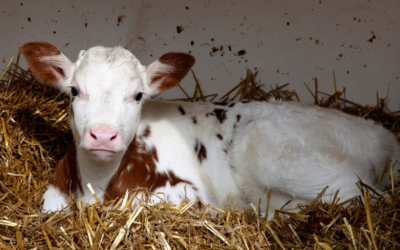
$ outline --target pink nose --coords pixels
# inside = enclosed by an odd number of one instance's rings
[[[86,139],[90,150],[116,151],[119,146],[121,142],[120,134],[119,133],[117,129],[109,128],[111,127],[99,126],[101,127],[97,127],[89,129],[86,135]]]

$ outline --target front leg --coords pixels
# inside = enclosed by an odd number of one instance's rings
[[[44,202],[42,210],[44,212],[52,212],[61,210],[64,206],[64,208],[68,206],[68,198],[65,194],[61,192],[56,188],[52,185],[50,185],[47,190],[44,194],[43,196]]]

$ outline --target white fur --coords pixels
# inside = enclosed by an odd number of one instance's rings
[[[43,208],[42,206],[43,211],[55,211],[59,210],[68,206],[68,197],[62,193],[52,185],[50,185],[47,190],[44,194],[43,197],[44,201]]]
[[[367,185],[374,186],[385,160],[400,160],[398,143],[390,132],[371,121],[348,115],[338,111],[295,102],[276,102],[266,103],[254,102],[246,104],[237,103],[232,107],[215,105],[211,103],[181,103],[152,100],[137,102],[132,97],[139,92],[144,92],[146,98],[159,91],[148,82],[152,75],[160,71],[171,71],[171,67],[156,61],[146,70],[131,53],[121,48],[95,47],[81,53],[70,74],[62,84],[68,93],[70,85],[79,88],[80,94],[72,104],[74,115],[71,119],[71,125],[78,153],[77,157],[84,194],[76,193],[76,197],[86,202],[94,199],[86,186],[89,182],[101,198],[104,190],[115,173],[126,150],[136,133],[140,135],[148,125],[151,131],[150,136],[145,141],[148,146],[156,148],[158,157],[157,172],[164,173],[171,171],[178,177],[193,184],[188,193],[190,199],[200,198],[204,203],[225,209],[228,205],[238,209],[248,207],[250,203],[257,204],[261,197],[264,210],[267,203],[266,194],[270,189],[271,195],[269,216],[273,215],[273,210],[282,206],[290,199],[301,201],[310,201],[329,184],[329,188],[323,199],[328,202],[332,193],[339,189],[341,197],[348,198],[361,194],[355,184],[359,176]],[[121,132],[122,144],[111,159],[98,159],[90,153],[84,136],[90,127],[98,124],[117,128]],[[45,210],[55,210],[66,203],[66,199],[51,187],[45,194]],[[179,202],[184,196],[183,183],[172,187],[168,184],[153,193],[164,192],[172,202]],[[206,148],[206,157],[200,162],[194,148],[197,139]],[[213,115],[206,115],[216,109],[226,109],[226,119],[222,123]],[[184,116],[178,109],[179,105],[185,110]],[[223,135],[223,141],[217,138],[217,134]],[[193,117],[197,120],[196,124],[192,122]]]

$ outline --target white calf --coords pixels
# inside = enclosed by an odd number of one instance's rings
[[[125,193],[141,187],[153,192],[165,192],[170,202],[177,202],[184,198],[184,185],[189,199],[200,199],[205,203],[224,208],[230,205],[238,210],[262,199],[262,206],[266,207],[266,192],[271,190],[270,213],[290,199],[295,199],[294,203],[311,200],[329,184],[324,200],[329,201],[331,193],[340,189],[340,197],[349,198],[361,193],[355,184],[359,177],[368,185],[375,186],[382,167],[387,160],[400,160],[400,151],[396,139],[389,131],[371,121],[348,115],[338,111],[295,102],[282,102],[190,103],[153,100],[148,98],[177,85],[193,65],[195,60],[191,55],[180,53],[167,53],[146,68],[130,52],[120,47],[108,48],[98,46],[79,53],[78,59],[74,64],[53,45],[45,42],[31,42],[23,45],[21,50],[36,76],[48,84],[56,86],[71,96],[70,119],[74,140],[65,156],[56,167],[53,182],[44,196],[45,201],[43,209],[53,211],[67,205],[67,199],[69,192],[86,202],[93,198],[87,187],[90,182],[100,199],[104,200],[121,198]]]

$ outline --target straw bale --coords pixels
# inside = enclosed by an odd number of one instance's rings
[[[276,211],[273,219],[269,221],[260,214],[265,209],[254,203],[241,212],[232,209],[222,210],[197,201],[183,201],[179,204],[170,204],[166,201],[154,204],[149,199],[147,194],[129,196],[113,205],[100,203],[94,193],[93,204],[84,206],[71,195],[68,207],[60,212],[49,214],[41,213],[42,197],[47,186],[51,183],[54,167],[67,148],[71,135],[66,108],[69,101],[67,97],[37,81],[30,71],[18,67],[19,55],[15,64],[11,62],[0,82],[0,248],[6,249],[208,249],[397,249],[400,245],[400,187],[399,183],[391,182],[386,197],[376,197],[373,189],[359,182],[360,194],[365,197],[365,204],[359,196],[343,202],[340,198],[340,194],[336,193],[331,204],[323,204],[318,197],[309,205],[302,207],[299,213],[286,212],[284,207]],[[345,112],[371,119],[384,125],[400,138],[399,111],[393,112],[387,110],[382,99],[377,96],[377,105],[364,107],[345,99],[345,89],[336,92],[332,95],[319,92],[315,81],[315,92],[311,92],[317,105],[339,109]],[[267,101],[272,97],[286,101],[299,100],[296,92],[287,90],[287,84],[266,90],[256,79],[257,74],[248,70],[245,78],[218,101],[223,102],[240,99]],[[204,95],[199,81],[193,72],[196,82],[196,89],[192,97],[186,93],[185,101],[212,101],[217,95]],[[391,173],[392,178],[400,173]]]

